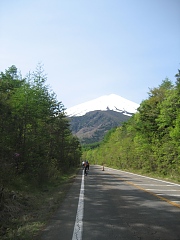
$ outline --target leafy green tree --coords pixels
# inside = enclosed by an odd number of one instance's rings
[[[179,149],[180,141],[180,69],[176,75],[176,83],[174,86],[168,78],[162,81],[162,84],[155,88],[150,89],[149,94],[149,98],[145,100],[141,103],[137,113],[135,114],[126,122],[120,127],[108,133],[98,147],[93,149],[84,148],[83,156],[87,157],[90,162],[92,159],[96,159],[95,163],[101,164],[103,163],[108,166],[111,166],[122,169],[139,171],[143,173],[152,173],[162,176],[168,176],[180,180],[180,147]]]
[[[1,184],[8,184],[7,181],[9,173],[11,173],[11,180],[16,179],[16,177],[25,177],[28,181],[40,184],[40,185],[54,177],[53,171],[56,176],[64,171],[68,171],[71,167],[78,167],[81,155],[81,148],[78,139],[73,136],[70,130],[68,120],[64,112],[65,109],[62,103],[57,101],[55,94],[49,90],[49,88],[46,84],[46,76],[41,65],[38,65],[36,71],[27,75],[24,79],[17,73],[17,69],[14,65],[0,75],[0,150],[0,164],[3,171],[1,172],[0,181]]]

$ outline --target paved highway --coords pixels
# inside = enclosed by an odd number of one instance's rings
[[[46,228],[43,231],[41,238],[43,240],[119,240],[180,240],[180,185],[172,183],[125,172],[108,168],[102,171],[102,166],[91,166],[88,175],[84,176],[81,170],[78,175],[63,204],[57,213],[53,217]]]

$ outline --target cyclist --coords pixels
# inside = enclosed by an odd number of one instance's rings
[[[84,167],[85,165],[84,174],[87,175],[87,170],[89,170],[89,162],[87,161],[85,161]]]

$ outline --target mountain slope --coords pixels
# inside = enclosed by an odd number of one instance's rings
[[[66,113],[70,121],[70,126],[73,134],[77,136],[82,144],[87,144],[101,141],[106,133],[111,129],[118,126],[122,125],[122,123],[126,121],[136,112],[139,105],[126,99],[114,94],[110,94],[112,95],[105,96],[80,104],[66,110]]]
[[[130,117],[131,116],[124,115],[121,113],[110,110],[104,111],[96,110],[98,111],[95,111],[89,112],[82,116],[76,117],[71,117],[70,119],[71,129],[73,134],[77,136],[82,144],[87,144],[101,141],[106,133],[111,129],[118,126],[122,125],[123,122],[127,121]]]

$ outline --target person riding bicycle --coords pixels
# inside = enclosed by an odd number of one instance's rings
[[[89,162],[87,161],[85,161],[85,162],[84,166],[85,164],[84,174],[87,175],[87,170],[89,170]]]

